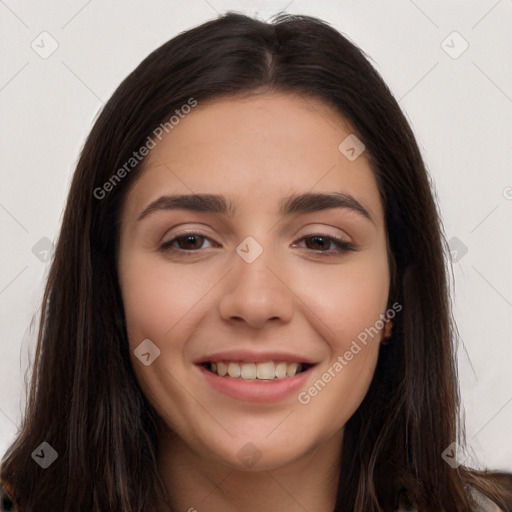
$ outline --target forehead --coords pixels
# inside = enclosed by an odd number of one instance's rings
[[[128,209],[141,209],[148,202],[166,193],[214,193],[233,197],[237,209],[245,207],[268,208],[271,201],[292,193],[336,191],[352,195],[361,200],[376,219],[383,215],[379,193],[371,167],[364,152],[354,160],[350,160],[339,148],[340,144],[352,134],[351,126],[338,112],[318,99],[295,94],[269,93],[242,98],[234,97],[219,99],[197,106],[158,141],[147,157],[143,171],[130,193],[127,203]]]

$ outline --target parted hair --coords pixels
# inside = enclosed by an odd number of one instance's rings
[[[479,510],[469,490],[476,489],[493,500],[504,510],[512,510],[511,481],[509,475],[447,465],[441,454],[453,441],[464,444],[464,432],[460,421],[458,381],[455,359],[457,336],[450,305],[447,252],[433,187],[410,126],[393,95],[362,50],[326,22],[313,17],[280,13],[267,22],[231,12],[179,34],[154,51],[122,82],[100,113],[85,143],[72,180],[44,295],[27,404],[20,429],[2,460],[1,477],[7,483],[20,512],[153,512],[156,495],[165,501],[165,489],[157,470],[159,418],[139,387],[131,363],[116,264],[120,219],[127,192],[144,169],[144,158],[100,199],[96,193],[131,157],[159,125],[193,97],[199,105],[217,98],[271,92],[292,93],[321,100],[344,117],[364,144],[384,208],[392,274],[389,303],[399,302],[404,308],[395,318],[391,338],[380,349],[377,367],[367,395],[345,427],[336,508],[345,512],[385,512],[396,510],[403,497],[422,512],[463,512]],[[30,454],[45,440],[59,453],[56,461],[45,470],[35,463]]]

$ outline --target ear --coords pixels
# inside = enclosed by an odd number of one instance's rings
[[[381,340],[381,342],[385,342],[387,339],[391,337],[393,325],[393,321],[392,320],[388,320],[385,325],[383,333],[383,337]]]

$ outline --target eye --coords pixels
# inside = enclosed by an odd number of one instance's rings
[[[160,249],[163,250],[180,250],[189,252],[193,252],[198,250],[204,248],[204,242],[211,240],[207,237],[199,233],[185,233],[183,234],[179,234],[175,236],[171,239],[161,244]],[[210,247],[214,247],[211,244]]]
[[[350,243],[336,237],[319,233],[317,234],[312,234],[302,238],[298,242],[305,241],[305,248],[310,249],[315,252],[327,256],[334,256],[339,255],[348,251],[356,251],[355,247]],[[197,252],[202,249],[208,248],[219,247],[219,245],[207,236],[199,233],[190,232],[178,234],[169,240],[161,244],[160,249],[164,251],[170,251]],[[298,243],[296,241],[292,246],[297,247]],[[205,242],[211,245],[205,247]]]
[[[305,241],[306,248],[311,249],[316,252],[326,256],[335,256],[350,251],[354,251],[356,250],[354,246],[348,242],[332,236],[318,233],[309,235],[299,240],[299,242]],[[296,246],[297,242],[293,245]]]

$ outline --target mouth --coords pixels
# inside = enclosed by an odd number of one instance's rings
[[[279,361],[251,362],[227,361],[207,361],[199,364],[207,371],[224,378],[248,381],[271,381],[292,378],[306,371],[315,364],[306,363]]]
[[[286,400],[293,400],[300,389],[304,388],[312,378],[312,373],[318,363],[279,360],[275,361],[271,360],[249,361],[245,360],[231,361],[216,356],[215,361],[209,360],[197,362],[196,366],[202,379],[200,379],[210,390],[246,403],[265,404],[277,403]]]

